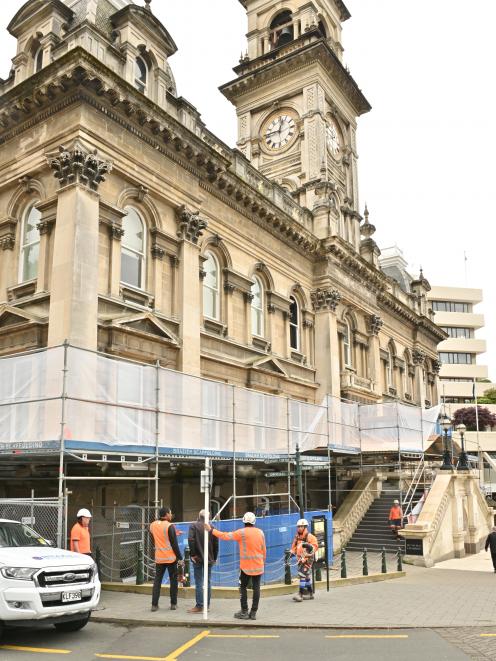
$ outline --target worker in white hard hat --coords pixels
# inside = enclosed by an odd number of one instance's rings
[[[234,618],[246,620],[256,620],[256,615],[259,605],[261,576],[263,575],[266,556],[266,545],[263,531],[255,527],[256,521],[255,513],[246,512],[243,517],[244,528],[238,529],[231,532],[223,532],[215,529],[209,524],[204,525],[208,531],[212,530],[214,536],[227,541],[237,541],[239,545],[240,563],[239,588],[240,592],[241,610],[234,614]],[[251,610],[249,612],[248,605],[247,587],[250,577],[252,580],[253,598]]]
[[[309,600],[314,598],[312,583],[312,567],[318,547],[318,542],[316,537],[308,531],[308,521],[304,518],[297,520],[297,531],[291,549],[292,555],[296,556],[298,564],[299,590],[293,598],[294,602],[301,602],[304,600]]]
[[[91,549],[91,544],[89,526],[92,516],[91,512],[87,508],[82,508],[77,513],[77,521],[71,529],[70,540],[70,550],[76,552],[91,556],[92,556]]]

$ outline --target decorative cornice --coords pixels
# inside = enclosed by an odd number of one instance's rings
[[[313,308],[315,312],[319,312],[325,310],[335,311],[339,302],[341,299],[341,294],[336,290],[324,290],[319,288],[311,292],[311,299]]]
[[[105,181],[105,174],[109,173],[112,169],[112,163],[99,158],[96,150],[89,152],[77,141],[72,148],[67,148],[63,146],[59,147],[58,155],[54,156],[48,156],[47,160],[50,167],[54,172],[54,176],[58,179],[61,187],[71,184],[77,183],[82,184],[88,187],[93,191],[97,191],[100,183]]]
[[[251,294],[251,288],[253,284],[251,279],[229,268],[225,267],[223,270],[224,282],[224,290],[230,293],[236,290],[244,294]]]
[[[176,212],[176,221],[178,225],[178,229],[176,234],[179,239],[186,240],[198,245],[198,241],[204,230],[208,226],[208,222],[199,216],[200,212],[199,211],[193,212],[189,211],[183,204]]]
[[[345,245],[343,241],[337,237],[324,241],[322,249],[322,257],[331,256],[338,260],[341,267],[349,273],[358,281],[362,283],[366,282],[369,287],[373,287],[377,291],[382,291],[386,289],[387,285],[387,279],[385,275],[374,267],[362,257],[349,247]]]

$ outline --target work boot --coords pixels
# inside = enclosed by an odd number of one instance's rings
[[[301,593],[297,593],[297,594],[293,596],[293,601],[297,602],[301,602],[303,601],[303,597],[302,597]]]
[[[252,620],[256,620],[256,611],[251,611],[249,614],[249,619]]]
[[[234,617],[238,619],[246,620],[250,618],[248,611],[240,610],[234,614]]]
[[[177,610],[177,605],[175,604],[171,604],[170,609],[171,610]]]
[[[151,612],[155,612],[159,610],[159,609],[158,605],[152,605],[151,608]]]

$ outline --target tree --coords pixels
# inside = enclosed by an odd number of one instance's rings
[[[478,403],[487,404],[496,404],[496,388],[490,388],[484,392],[482,397],[478,399]]]
[[[456,429],[457,425],[462,423],[466,425],[468,431],[476,431],[477,427],[476,422],[476,414],[475,407],[465,407],[455,411],[453,419],[453,424]],[[477,406],[479,425],[479,430],[484,431],[487,426],[491,428],[496,427],[496,414],[492,414],[487,407]]]

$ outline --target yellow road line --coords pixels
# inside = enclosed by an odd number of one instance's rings
[[[211,633],[207,630],[204,630],[199,634],[183,645],[178,648],[162,660],[165,661],[175,661],[181,654],[189,649],[195,645],[201,640],[206,637]]]
[[[15,651],[20,651],[33,653],[50,654],[69,654],[73,651],[69,650],[56,649],[42,648],[38,648],[22,646],[10,645],[0,645],[0,649]]]
[[[278,635],[267,635],[245,634],[209,634],[209,638],[241,638],[272,639],[277,639],[281,637]]]
[[[408,638],[408,635],[404,635],[396,634],[392,635],[384,634],[343,634],[339,635],[335,635],[325,636],[325,638],[330,639],[404,639]]]
[[[486,634],[480,634],[480,637],[496,637],[496,633],[488,633]]]
[[[113,654],[95,653],[95,656],[99,658],[123,660],[140,661],[164,661],[164,657],[134,656]]]

